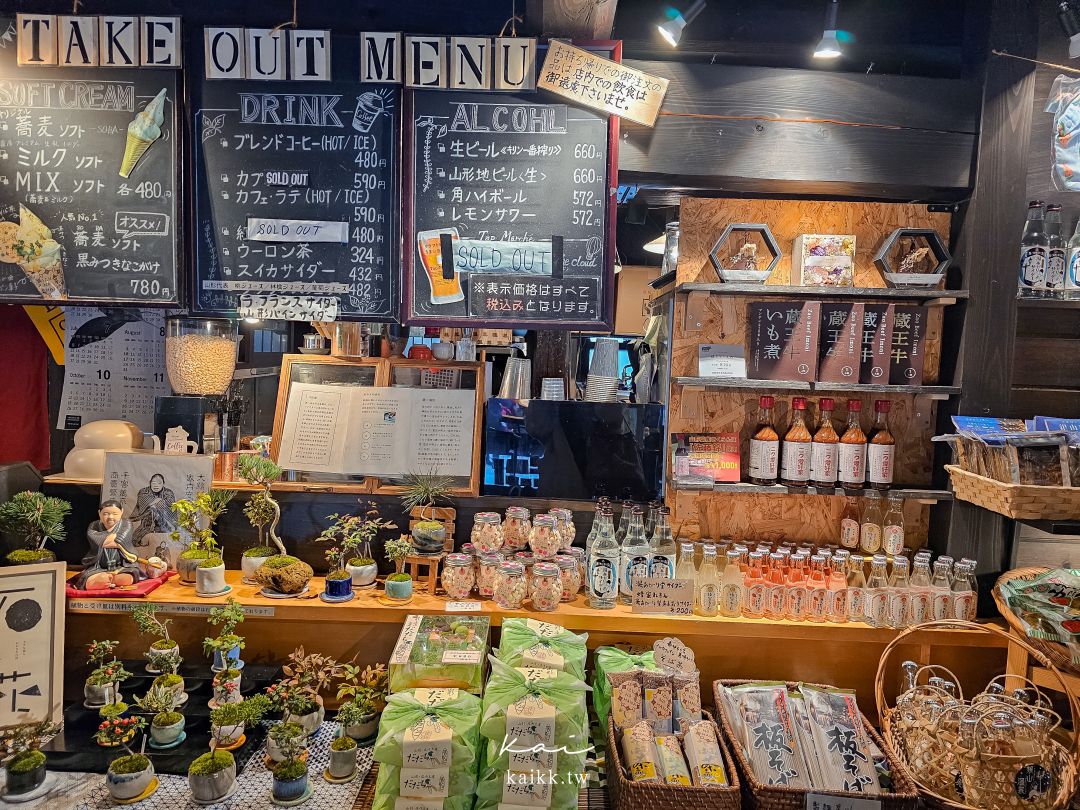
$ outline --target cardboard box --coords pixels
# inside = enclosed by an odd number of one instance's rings
[[[859,382],[866,384],[889,384],[894,313],[894,304],[876,304],[866,303],[864,307],[861,366]]]
[[[754,379],[784,380],[813,382],[817,375],[821,303],[817,301],[753,302],[749,304],[747,321],[748,337],[747,378]]]
[[[819,365],[817,379],[824,382],[849,383],[858,382],[861,368],[864,303],[837,303],[827,302],[822,305],[820,335]]]
[[[895,385],[922,385],[924,377],[925,342],[929,313],[928,307],[910,305],[894,305],[893,329],[891,339],[891,354],[889,376],[889,383]]]

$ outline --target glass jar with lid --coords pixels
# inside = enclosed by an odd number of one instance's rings
[[[475,578],[473,567],[473,560],[471,556],[463,553],[453,553],[446,557],[440,577],[442,585],[447,597],[452,600],[459,600],[467,598],[473,589]]]
[[[561,586],[560,600],[564,602],[573,602],[582,586],[581,569],[576,558],[567,554],[561,554],[556,556],[554,561],[559,570]]]
[[[562,587],[559,567],[553,562],[538,562],[533,566],[530,593],[533,609],[537,611],[555,611],[561,601]]]
[[[525,551],[515,553],[512,557],[513,561],[520,563],[524,568],[526,582],[527,586],[531,577],[531,570],[536,560],[535,556],[531,552]]]
[[[579,569],[580,589],[584,590],[587,583],[587,577],[586,573],[587,565],[587,558],[585,550],[579,547],[571,547],[567,552],[569,556],[573,557],[577,561]]]
[[[521,608],[526,597],[527,591],[524,566],[519,562],[507,561],[500,564],[495,575],[493,599],[498,607],[505,610],[517,610]]]
[[[550,514],[556,518],[557,529],[560,539],[560,551],[566,551],[572,546],[576,537],[576,527],[573,520],[573,512],[568,509],[559,508],[550,510]]]
[[[489,552],[502,550],[503,544],[503,532],[499,515],[494,512],[477,512],[475,516],[470,539],[475,549],[481,552]]]
[[[235,370],[238,340],[236,322],[222,318],[200,318],[188,316],[171,316],[166,318],[165,360],[168,379],[175,395],[222,396],[228,391]]]
[[[548,514],[541,514],[534,518],[532,528],[529,535],[529,546],[536,559],[545,560],[553,558],[560,550],[562,541],[557,529],[555,516]]]
[[[498,567],[503,561],[502,554],[492,552],[490,553],[478,553],[476,557],[476,586],[478,594],[481,598],[493,598],[494,588]]]
[[[506,511],[502,527],[503,531],[503,541],[504,549],[510,552],[524,550],[527,546],[531,527],[529,510],[523,507],[509,507]]]

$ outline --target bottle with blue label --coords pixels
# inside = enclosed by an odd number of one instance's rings
[[[650,545],[645,535],[644,526],[644,514],[641,506],[626,508],[630,513],[627,523],[625,535],[621,545],[619,599],[623,604],[632,604],[634,577],[649,577]]]
[[[1074,233],[1068,242],[1067,261],[1067,266],[1064,284],[1064,298],[1080,298],[1080,219],[1078,219]]]
[[[677,548],[673,538],[669,521],[670,509],[662,506],[659,510],[650,544],[649,576],[653,578],[663,578],[670,579],[674,578]]]
[[[1046,297],[1062,298],[1064,293],[1064,283],[1066,272],[1066,253],[1067,249],[1066,240],[1062,233],[1061,204],[1047,204],[1046,209],[1045,229],[1047,250],[1046,257]]]
[[[1043,201],[1029,201],[1029,207],[1020,247],[1019,276],[1018,280],[1019,296],[1027,298],[1044,297],[1046,292],[1047,244],[1044,222]]]
[[[588,572],[589,606],[595,609],[613,609],[616,603],[619,589],[620,546],[615,539],[615,533],[612,521],[612,511],[610,506],[604,506],[599,516],[600,524],[588,558]]]

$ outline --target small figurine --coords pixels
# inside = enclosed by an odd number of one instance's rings
[[[746,242],[740,248],[737,254],[731,258],[731,270],[755,271],[759,269],[756,255],[757,251],[757,245],[753,242]]]
[[[138,563],[150,564],[137,556],[132,547],[133,529],[132,523],[124,518],[121,504],[115,500],[106,500],[99,507],[99,520],[91,524],[87,531],[87,536],[91,550],[83,560],[84,570],[80,576],[77,585],[79,589],[92,590],[127,587],[147,577]]]

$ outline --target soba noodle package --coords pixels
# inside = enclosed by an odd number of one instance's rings
[[[695,786],[726,786],[728,782],[724,761],[720,750],[715,725],[707,719],[688,723],[683,739],[683,743],[692,781]]]
[[[654,782],[661,780],[658,764],[659,754],[656,747],[656,738],[650,722],[642,721],[636,725],[626,729],[622,733],[620,745],[622,760],[630,780],[636,782]]]
[[[823,783],[820,788],[876,795],[880,790],[873,758],[871,740],[866,729],[853,692],[834,689],[822,689],[801,683],[800,690],[803,696],[811,730],[821,762]]]
[[[781,683],[746,683],[720,691],[726,712],[736,727],[737,742],[741,745],[757,780],[764,784],[803,788],[810,787],[792,714],[788,704],[786,686]]]
[[[673,731],[673,702],[672,679],[671,674],[646,672],[641,674],[644,696],[645,719],[651,723],[656,734],[669,733]]]
[[[679,739],[675,734],[663,734],[655,736],[654,741],[657,749],[659,774],[664,784],[691,786],[690,775]]]
[[[635,654],[618,647],[605,646],[595,649],[593,661],[592,699],[601,729],[606,729],[608,716],[611,709],[611,688],[607,676],[613,673],[632,671],[657,671],[661,669],[654,663],[654,654],[652,650],[639,654]]]
[[[673,715],[678,724],[678,729],[684,731],[689,724],[702,719],[702,713],[699,672],[691,673],[677,673],[672,676],[673,698]]]
[[[552,623],[514,617],[504,620],[501,631],[500,644],[495,656],[512,667],[550,668],[566,672],[581,680],[585,679],[585,667],[587,634],[576,634]]]
[[[611,672],[607,677],[610,696],[610,715],[616,728],[622,729],[635,725],[644,719],[644,696],[640,671]]]

